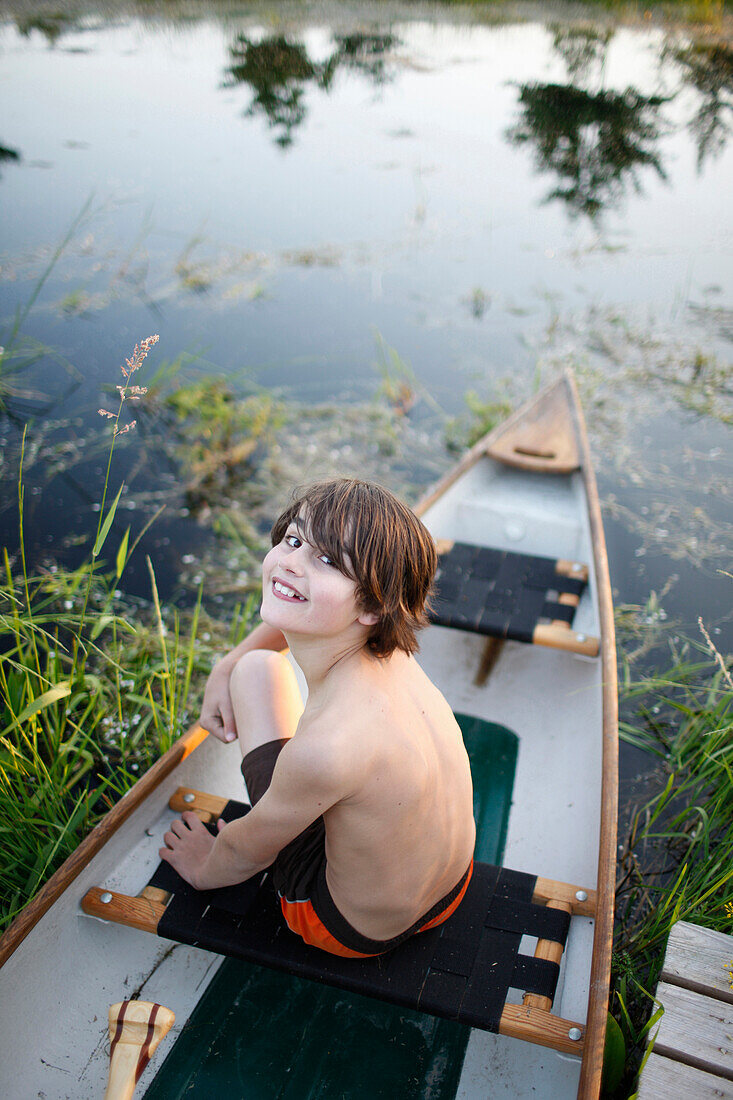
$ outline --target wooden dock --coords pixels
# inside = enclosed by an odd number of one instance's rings
[[[733,963],[733,937],[685,922],[678,922],[672,927],[656,996],[665,1009],[655,1037],[652,1031],[653,1046],[639,1081],[638,1100],[710,1100],[733,1099],[733,974],[724,965]]]

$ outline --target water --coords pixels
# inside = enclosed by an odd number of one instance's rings
[[[68,16],[7,15],[0,31],[0,65],[5,103],[0,171],[3,224],[0,313],[6,322],[26,303],[72,223],[79,220],[23,326],[23,334],[55,350],[17,378],[3,422],[2,522],[14,542],[18,439],[25,420],[46,449],[28,457],[26,509],[30,553],[78,556],[103,474],[103,449],[89,446],[100,405],[112,408],[117,365],[140,337],[160,332],[156,363],[188,353],[195,359],[180,378],[226,375],[237,392],[276,391],[288,402],[335,407],[328,433],[313,421],[290,427],[298,454],[373,473],[366,410],[380,400],[379,346],[410,366],[420,398],[410,416],[411,443],[391,460],[384,446],[377,472],[417,488],[452,460],[441,447],[446,417],[463,414],[467,389],[489,398],[503,383],[514,401],[566,363],[577,368],[598,469],[617,602],[644,605],[651,591],[664,592],[661,619],[694,634],[699,614],[721,648],[731,647],[731,494],[733,267],[730,204],[733,86],[730,26],[669,25],[654,8],[648,20],[545,5],[453,7],[153,4],[138,8],[75,7]],[[162,593],[170,598],[198,576],[201,558],[218,554],[205,508],[181,494],[170,420],[142,417],[136,431],[121,441],[114,475],[128,478],[127,507],[146,517],[163,498],[170,507],[142,544],[155,557]],[[126,583],[144,594],[148,573],[133,561]],[[75,439],[74,462],[61,462],[58,447]],[[299,477],[312,469],[292,460]]]

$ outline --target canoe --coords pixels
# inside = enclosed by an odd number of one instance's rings
[[[182,790],[207,792],[224,799],[243,800],[237,746],[222,746],[198,727],[191,728],[105,817],[0,939],[0,1094],[7,1099],[102,1097],[108,1072],[107,1007],[126,998],[157,1002],[175,1011],[176,1022],[136,1092],[154,1098],[183,1096],[312,1097],[389,1095],[451,1097],[599,1097],[610,973],[617,806],[616,664],[611,593],[600,510],[583,419],[573,378],[568,372],[472,448],[416,508],[442,550],[435,621],[421,634],[420,662],[454,708],[469,746],[477,795],[478,859],[524,872],[565,895],[555,906],[572,913],[551,1013],[532,1009],[525,993],[510,991],[501,1034],[479,1030],[275,972],[156,936],[100,917],[100,896],[136,899],[135,912],[156,906],[146,886],[158,865],[157,851]],[[514,591],[519,613],[476,611],[478,590],[494,589],[502,609],[508,590],[532,584],[531,569],[546,570],[549,561],[557,574],[537,616]],[[534,1014],[570,1031],[559,1043],[524,1042],[522,1018]],[[526,950],[546,958],[547,940],[528,938]],[[500,571],[482,580],[482,564],[489,559]],[[495,578],[512,574],[504,589]]]

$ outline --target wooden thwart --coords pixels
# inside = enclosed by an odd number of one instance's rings
[[[564,950],[562,945],[552,940],[538,939],[534,957],[540,959],[555,963],[559,966]],[[524,993],[522,1002],[526,1006],[530,1006],[549,1011],[552,1006],[552,999],[538,994]],[[569,903],[551,899],[546,902],[547,908],[555,909],[566,912],[569,916],[572,912],[572,907]]]
[[[499,1033],[569,1053],[582,1054],[584,1027],[551,1014],[552,1001],[549,996],[529,992],[521,1005],[505,1004],[501,1013]],[[146,886],[136,898],[96,886],[89,890],[82,900],[82,909],[89,915],[156,934],[172,895],[159,888]],[[565,912],[569,915],[594,917],[596,908],[596,894],[574,885],[543,878],[537,878],[531,903]],[[182,786],[171,797],[169,805],[174,812],[191,811],[214,820],[222,815],[227,805],[227,799]],[[539,938],[534,957],[560,965],[563,949],[560,942]]]
[[[599,638],[575,630],[563,619],[556,618],[544,623],[537,623],[532,631],[531,640],[534,644],[592,657],[598,656],[600,649]],[[589,578],[589,568],[585,564],[559,558],[555,563],[555,573],[559,581],[568,578],[586,585]],[[490,644],[485,647],[475,681],[476,685],[480,686],[485,683],[497,658],[499,650],[496,645]],[[581,599],[578,594],[560,591],[557,597],[557,604],[568,607],[577,608]],[[437,539],[435,544],[439,556],[447,556],[456,545],[455,540],[445,539]],[[557,588],[562,589],[562,583],[558,583]]]
[[[169,801],[169,808],[178,813],[195,812],[205,824],[220,816],[227,803],[226,799],[190,788],[181,787],[177,789]]]
[[[581,1055],[583,1050],[584,1028],[581,1024],[566,1020],[551,1013],[548,1009],[531,1004],[515,1005],[506,1004],[502,1013],[499,1033],[567,1053]],[[93,886],[82,899],[82,909],[88,915],[154,934],[165,911],[166,905],[141,896],[133,897]]]

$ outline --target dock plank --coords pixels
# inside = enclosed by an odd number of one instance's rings
[[[639,1085],[637,1100],[670,1100],[675,1097],[695,1098],[695,1100],[733,1100],[733,1082],[721,1078],[654,1053],[652,1053],[646,1062]]]
[[[733,1081],[733,1006],[715,998],[704,996],[679,986],[660,981],[657,990],[657,997],[664,1007],[664,1014],[661,1020],[653,1052]]]
[[[660,980],[667,983],[678,985],[705,995],[733,1004],[733,993],[728,972],[723,969],[723,964],[733,961],[733,938],[723,933],[697,926],[688,922],[679,921],[672,927]]]

